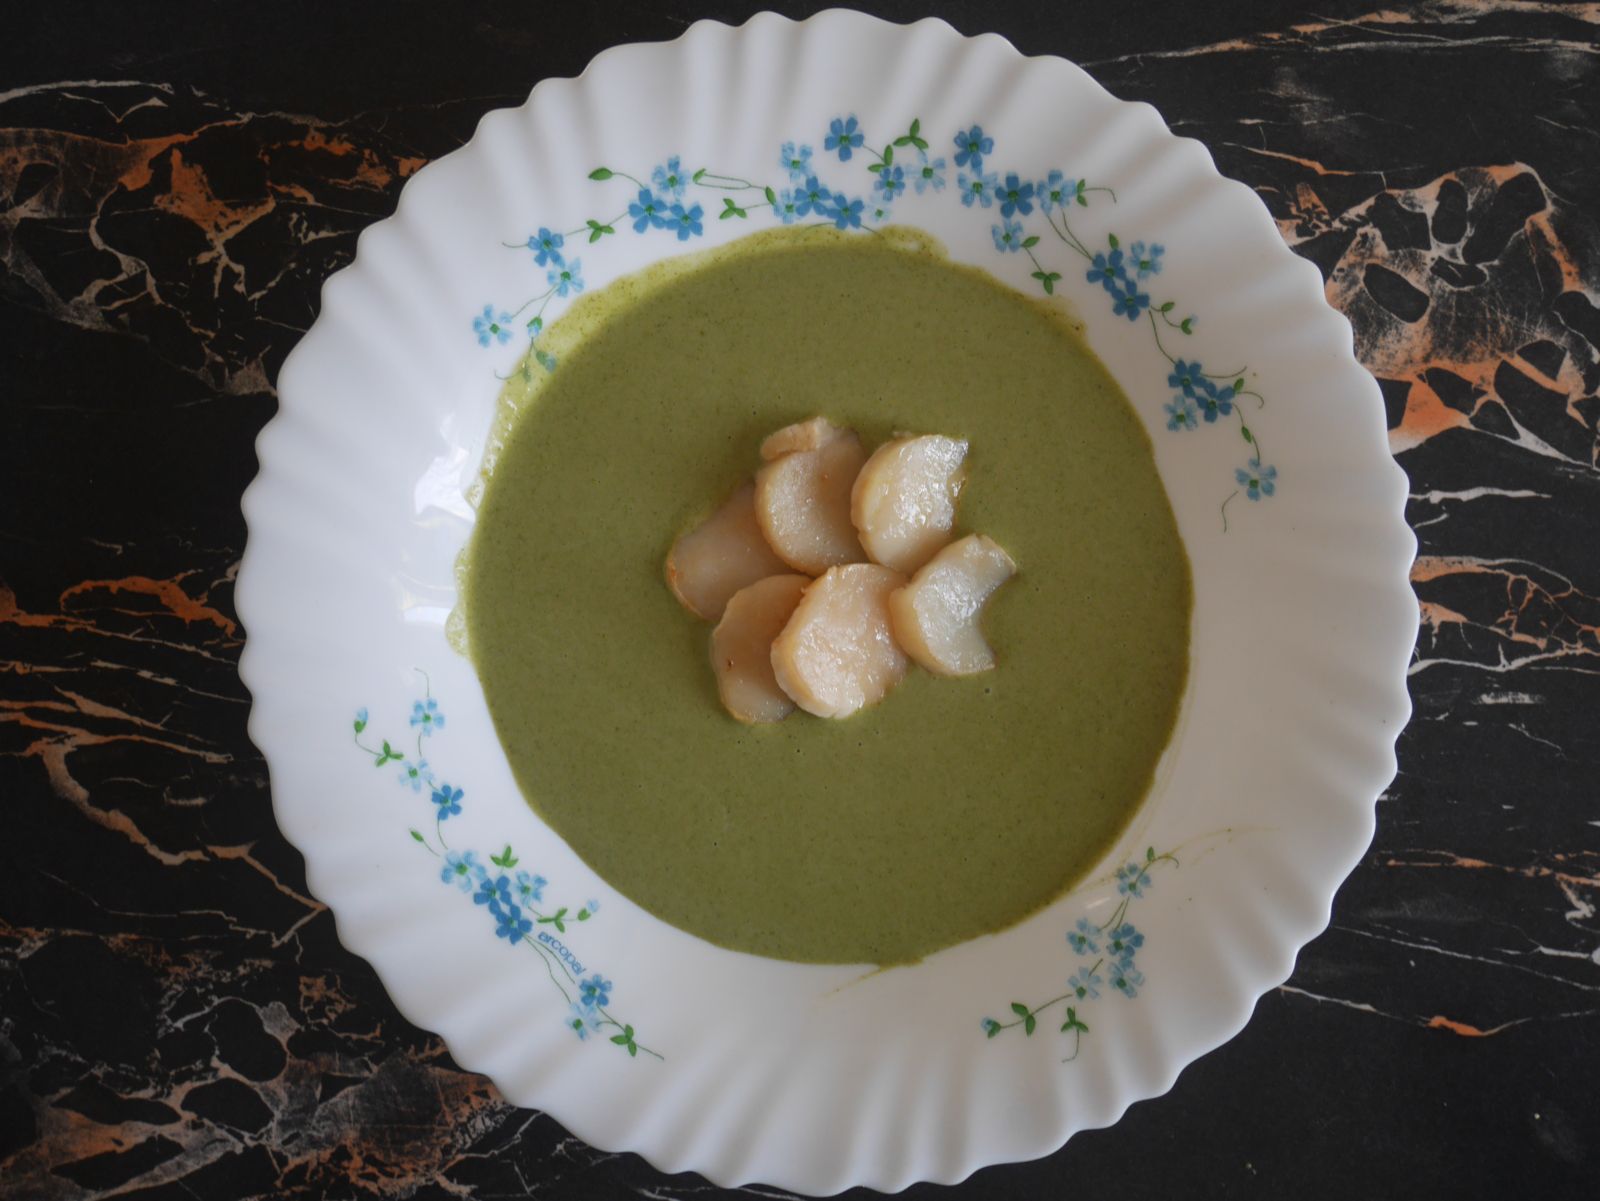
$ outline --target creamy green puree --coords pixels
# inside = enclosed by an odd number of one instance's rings
[[[520,789],[541,816],[611,885],[666,922],[725,947],[791,960],[899,964],[1019,921],[1076,882],[1124,828],[1149,788],[1185,688],[1191,594],[1189,567],[1147,438],[1127,400],[1057,307],[1024,298],[980,271],[951,264],[928,238],[909,230],[850,236],[814,229],[773,231],[691,259],[672,260],[585,298],[540,338],[560,361],[553,374],[532,363],[508,387],[463,574],[466,642]],[[721,709],[708,656],[709,626],[684,612],[662,581],[666,550],[758,465],[757,445],[772,430],[817,413],[857,428],[870,447],[899,430],[967,437],[971,446],[957,532],[982,531],[1006,547],[1021,571],[993,600],[984,624],[999,666],[978,678],[936,679],[916,669],[880,705],[840,722],[797,713],[778,725],[744,727]]]

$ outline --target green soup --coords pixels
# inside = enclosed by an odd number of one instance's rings
[[[532,364],[510,383],[463,574],[467,643],[501,742],[524,794],[537,811],[609,884],[666,922],[725,947],[791,960],[898,964],[1014,923],[1058,896],[1106,851],[1143,799],[1173,726],[1186,680],[1191,589],[1188,564],[1144,429],[1115,383],[1057,308],[1025,298],[979,271],[955,265],[911,230],[870,237],[790,230],[759,235],[692,259],[670,261],[583,299],[540,342],[559,351],[554,373]],[[765,434],[816,413],[857,428],[870,447],[897,430],[946,434],[971,440],[958,532],[985,532],[1008,550],[1021,570],[991,601],[984,625],[999,665],[983,676],[950,680],[915,671],[879,705],[841,722],[796,714],[774,726],[744,727],[720,708],[708,652],[710,627],[683,611],[662,581],[667,548],[754,470]]]

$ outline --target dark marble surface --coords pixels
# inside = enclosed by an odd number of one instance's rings
[[[678,1198],[717,1191],[581,1145],[546,1116],[513,1109],[396,1013],[368,966],[342,949],[270,815],[265,767],[247,738],[231,587],[245,539],[236,501],[255,469],[251,439],[274,411],[274,372],[316,313],[319,287],[419,165],[461,144],[486,109],[518,103],[541,76],[573,73],[606,44],[676,35],[692,16],[743,17],[744,7],[347,5],[10,5],[0,43],[0,798],[0,1193],[9,1198],[461,1197]],[[1288,242],[1320,267],[1389,403],[1392,447],[1410,475],[1424,628],[1410,674],[1416,709],[1368,856],[1339,894],[1332,923],[1238,1039],[1186,1070],[1173,1091],[1039,1163],[986,1169],[954,1192],[967,1198],[1600,1196],[1600,399],[1600,12],[1594,5],[1460,0],[1396,12],[1331,1],[1313,11],[1191,4],[934,6],[965,31],[1002,31],[1027,52],[1073,56],[1119,96],[1150,101],[1268,204]]]

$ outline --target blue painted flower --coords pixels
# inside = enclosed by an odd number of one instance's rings
[[[882,196],[884,203],[891,203],[899,195],[903,194],[906,186],[904,169],[897,164],[886,168],[878,173],[875,186]]]
[[[997,194],[1001,204],[1002,217],[1010,217],[1019,213],[1024,216],[1032,214],[1035,191],[1035,184],[1021,181],[1017,173],[1011,171],[998,186]]]
[[[1107,252],[1099,253],[1094,256],[1091,267],[1086,277],[1090,283],[1099,283],[1111,295],[1116,296],[1124,280],[1123,253],[1120,249],[1112,249]]]
[[[830,122],[829,132],[824,140],[825,150],[836,151],[841,161],[850,161],[854,149],[863,146],[864,134],[859,130],[857,118],[852,115],[846,119],[835,118]]]
[[[1201,394],[1198,399],[1203,419],[1207,423],[1215,423],[1219,418],[1231,415],[1234,405],[1235,392],[1231,385],[1219,386],[1209,378],[1201,377],[1198,382],[1198,387]]]
[[[478,860],[476,852],[470,851],[461,852],[449,851],[440,873],[441,882],[456,885],[463,893],[470,893],[477,882],[485,877],[487,873]]]
[[[1130,862],[1116,871],[1119,893],[1141,898],[1151,886],[1152,881],[1146,869],[1138,863]]]
[[[535,350],[535,360],[549,373],[553,373],[557,365],[557,356],[553,355],[542,349]]]
[[[864,201],[859,198],[851,200],[842,193],[836,193],[828,203],[827,207],[818,210],[819,214],[833,221],[837,229],[861,228]]]
[[[1129,260],[1136,270],[1138,278],[1142,280],[1159,274],[1162,268],[1161,259],[1166,249],[1160,244],[1147,244],[1141,241],[1136,241],[1129,246]]]
[[[1263,466],[1258,458],[1252,458],[1246,468],[1236,470],[1236,478],[1240,486],[1246,487],[1249,500],[1256,501],[1263,496],[1271,496],[1275,493],[1277,472],[1275,466]]]
[[[1197,428],[1198,420],[1198,411],[1193,402],[1185,396],[1176,396],[1173,401],[1165,406],[1165,411],[1168,415],[1167,428],[1172,431]]]
[[[421,734],[425,736],[431,735],[435,729],[442,728],[445,723],[445,717],[439,710],[437,701],[430,697],[423,701],[414,702],[410,723],[411,727],[420,727]]]
[[[557,296],[564,297],[582,292],[585,286],[581,274],[581,260],[575,258],[569,263],[559,268],[553,268],[547,271],[547,280]]]
[[[367,707],[362,707],[356,711],[354,722],[354,728],[356,733],[361,733],[365,728],[369,721],[369,715]]]
[[[509,945],[516,946],[533,929],[533,923],[523,915],[520,909],[511,903],[498,907],[491,907],[491,911],[497,920],[496,936],[507,940]]]
[[[529,237],[527,241],[528,248],[534,252],[536,266],[544,266],[548,264],[561,265],[564,259],[560,252],[565,240],[564,235],[541,226],[536,234]]]
[[[986,175],[961,172],[958,175],[958,186],[961,192],[961,201],[964,206],[971,207],[975,201],[985,210],[992,205],[998,177],[992,173]]]
[[[1040,207],[1047,213],[1058,207],[1064,208],[1074,200],[1078,186],[1077,181],[1066,177],[1058,170],[1051,170],[1046,177],[1035,184],[1035,192]]]
[[[992,226],[992,236],[997,250],[1003,252],[1016,252],[1022,249],[1023,237],[1023,229],[1021,223],[1007,220],[1001,225]]]
[[[666,206],[649,188],[640,188],[637,199],[628,205],[628,216],[633,219],[635,232],[643,232],[648,228],[662,228],[666,223],[665,211]]]
[[[1102,975],[1085,966],[1076,972],[1068,979],[1068,987],[1078,1000],[1095,999],[1099,997],[1099,988],[1104,983]]]
[[[440,821],[446,820],[451,816],[461,813],[460,802],[464,791],[458,788],[453,789],[446,783],[434,789],[431,800],[438,808],[437,816]]]
[[[509,906],[513,904],[511,885],[507,876],[503,873],[493,878],[485,873],[473,898],[475,904],[488,906],[490,911],[498,915],[501,911],[502,906]]]
[[[1144,976],[1133,964],[1131,960],[1121,960],[1111,963],[1111,985],[1131,999],[1137,995],[1138,989],[1144,982]]]
[[[813,211],[820,216],[826,215],[824,211],[831,200],[832,194],[814,175],[807,178],[798,193],[803,203],[798,215],[802,217]]]
[[[597,973],[585,979],[579,985],[580,999],[585,1008],[591,1011],[602,1009],[609,1004],[613,984]]]
[[[1150,299],[1148,293],[1138,291],[1137,286],[1133,280],[1129,279],[1124,282],[1123,290],[1114,294],[1114,313],[1124,316],[1131,321],[1136,321],[1144,310],[1149,309]]]
[[[774,212],[783,224],[791,224],[805,216],[811,210],[811,205],[803,192],[796,189],[786,189],[778,194],[778,199],[773,206]]]
[[[600,907],[600,903],[598,899],[592,899],[587,902],[585,907],[591,915],[597,912]]]
[[[1186,397],[1195,398],[1198,390],[1204,389],[1206,382],[1201,364],[1196,361],[1187,361],[1181,358],[1174,361],[1168,377],[1168,386],[1180,389]]]
[[[1108,955],[1126,962],[1131,962],[1138,948],[1142,946],[1145,940],[1144,935],[1131,924],[1124,921],[1107,934],[1106,951]]]
[[[1080,918],[1075,929],[1067,934],[1067,940],[1076,954],[1083,955],[1096,952],[1099,948],[1098,939],[1099,929],[1085,918]]]
[[[668,158],[666,163],[655,168],[652,174],[652,181],[657,192],[664,197],[679,198],[683,196],[688,182],[681,169],[679,156],[674,155]]]
[[[529,906],[541,900],[543,889],[548,882],[544,877],[521,870],[516,873],[514,880],[515,899],[519,905]]]
[[[781,148],[780,155],[780,164],[794,182],[803,182],[808,174],[809,164],[813,154],[812,147],[808,145],[797,145],[793,142],[785,142]]]
[[[600,1018],[589,1011],[580,1003],[575,1001],[570,1004],[566,1025],[573,1030],[580,1041],[586,1040],[590,1033],[598,1033],[602,1028]]]
[[[936,192],[942,190],[946,183],[946,161],[943,157],[931,158],[926,151],[918,150],[919,162],[913,170],[912,178],[916,192],[920,195],[930,187]]]
[[[693,236],[703,235],[702,217],[703,211],[701,204],[695,203],[687,209],[681,204],[672,205],[668,224],[675,229],[678,241],[686,241]]]
[[[399,775],[402,786],[409,786],[413,792],[420,793],[424,786],[432,787],[435,778],[426,760],[419,760],[414,762],[402,762]]]
[[[492,305],[485,305],[481,314],[473,319],[473,328],[480,346],[486,347],[497,341],[503,345],[513,335],[510,326],[513,317],[509,312],[501,311],[497,315]]]
[[[954,139],[957,150],[954,161],[958,167],[970,166],[974,173],[981,173],[983,164],[983,156],[993,152],[993,138],[985,136],[981,127],[975,124],[969,130],[958,132]]]

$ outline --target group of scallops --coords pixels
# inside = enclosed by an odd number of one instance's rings
[[[981,534],[952,540],[968,442],[939,435],[898,435],[869,455],[856,432],[818,417],[780,429],[761,444],[762,467],[702,523],[676,540],[666,560],[666,581],[688,611],[716,625],[711,637],[711,657],[723,706],[742,723],[769,723],[785,719],[796,707],[822,718],[842,718],[877,703],[904,677],[912,660],[937,676],[965,676],[992,669],[995,660],[979,626],[982,608],[994,593],[1017,569],[1003,548]]]

